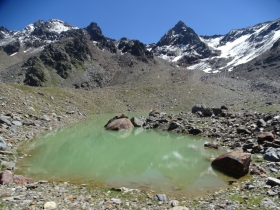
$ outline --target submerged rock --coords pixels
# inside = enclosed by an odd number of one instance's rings
[[[243,176],[247,174],[249,170],[249,166],[251,161],[251,154],[238,151],[232,151],[234,152],[229,152],[222,155],[221,155],[214,160],[211,165],[223,171],[231,173],[239,176]]]
[[[106,130],[123,130],[132,129],[134,127],[130,120],[123,114],[119,114],[121,115],[118,115],[108,121],[106,125],[104,126]]]

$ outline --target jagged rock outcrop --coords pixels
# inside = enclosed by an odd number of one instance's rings
[[[121,38],[120,42],[119,40],[118,49],[123,53],[129,53],[132,55],[137,56],[138,59],[139,57],[142,61],[147,62],[148,62],[148,59],[152,59],[153,57],[153,53],[147,50],[146,46],[138,40],[129,40],[126,38]]]
[[[114,53],[116,53],[117,50],[112,40],[111,40],[107,38],[103,35],[101,30],[97,23],[93,22],[88,26],[87,25],[86,29],[90,36],[93,41],[97,42],[97,46],[102,49],[105,48],[111,52]]]

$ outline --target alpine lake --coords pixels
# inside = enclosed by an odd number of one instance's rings
[[[109,188],[127,187],[128,188],[144,190],[150,190],[160,193],[190,197],[204,195],[228,187],[228,181],[234,179],[210,167],[212,159],[226,152],[226,149],[220,148],[217,150],[204,148],[204,142],[210,142],[212,140],[196,136],[190,136],[161,131],[138,128],[128,131],[108,131],[104,129],[104,125],[115,115],[111,114],[96,114],[91,119],[73,126],[51,131],[41,136],[26,143],[20,149],[26,156],[17,162],[17,173],[38,180],[46,180],[60,182],[64,182]],[[129,118],[133,116],[141,116],[141,113],[129,113]]]

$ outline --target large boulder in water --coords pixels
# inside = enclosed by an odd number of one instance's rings
[[[109,120],[105,126],[104,126],[106,130],[123,130],[132,129],[134,127],[130,120],[123,114],[119,114],[121,115],[118,115]]]
[[[231,173],[239,176],[243,176],[247,174],[249,170],[249,166],[251,161],[251,154],[238,151],[233,151],[224,154],[218,157],[213,161],[211,165],[223,171]]]

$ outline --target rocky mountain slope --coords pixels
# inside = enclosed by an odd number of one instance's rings
[[[143,63],[142,67],[149,64],[153,65],[156,61],[153,58],[153,54],[147,50],[144,44],[137,40],[130,40],[123,38],[118,42],[114,40],[107,38],[103,35],[101,30],[96,23],[92,23],[87,27],[83,29],[79,29],[61,21],[57,20],[51,20],[46,22],[40,21],[30,25],[20,32],[11,32],[2,27],[3,38],[0,41],[0,45],[3,51],[10,57],[15,58],[1,68],[1,79],[6,82],[25,84],[33,86],[56,86],[71,87],[89,89],[106,86],[128,66],[131,70],[135,67],[137,62]],[[2,53],[3,60],[8,57]]]
[[[278,77],[278,61],[279,51],[273,49],[280,37],[280,19],[273,21],[258,24],[254,26],[241,29],[231,30],[227,35],[201,36],[197,35],[195,31],[180,21],[161,38],[158,43],[145,45],[138,40],[130,40],[124,37],[119,40],[115,40],[104,36],[99,26],[95,23],[91,23],[86,28],[80,29],[62,21],[53,19],[48,21],[38,21],[29,25],[21,31],[10,31],[4,27],[0,27],[0,80],[6,82],[24,84],[35,86],[54,86],[90,89],[109,86],[153,84],[156,80],[163,84],[167,81],[184,82],[182,78],[187,78],[188,70],[201,70],[207,73],[219,73],[226,77],[233,77],[237,79],[241,77],[255,81],[255,72],[262,72],[261,74],[269,75],[273,79]],[[274,61],[266,61],[272,52]],[[180,78],[174,78],[175,74],[180,74]],[[261,65],[253,64],[257,60]],[[250,71],[244,70],[250,67]],[[268,72],[267,69],[275,69]]]
[[[156,44],[149,46],[154,54],[160,57],[176,64],[180,66],[185,65],[190,66],[186,69],[193,70],[201,70],[208,73],[212,72],[215,73],[225,70],[232,71],[234,67],[247,62],[261,55],[272,47],[272,46],[280,37],[280,19],[276,19],[278,20],[258,24],[254,26],[241,29],[232,30],[226,35],[203,36],[199,36],[190,28],[180,21],[162,37],[160,41]]]

